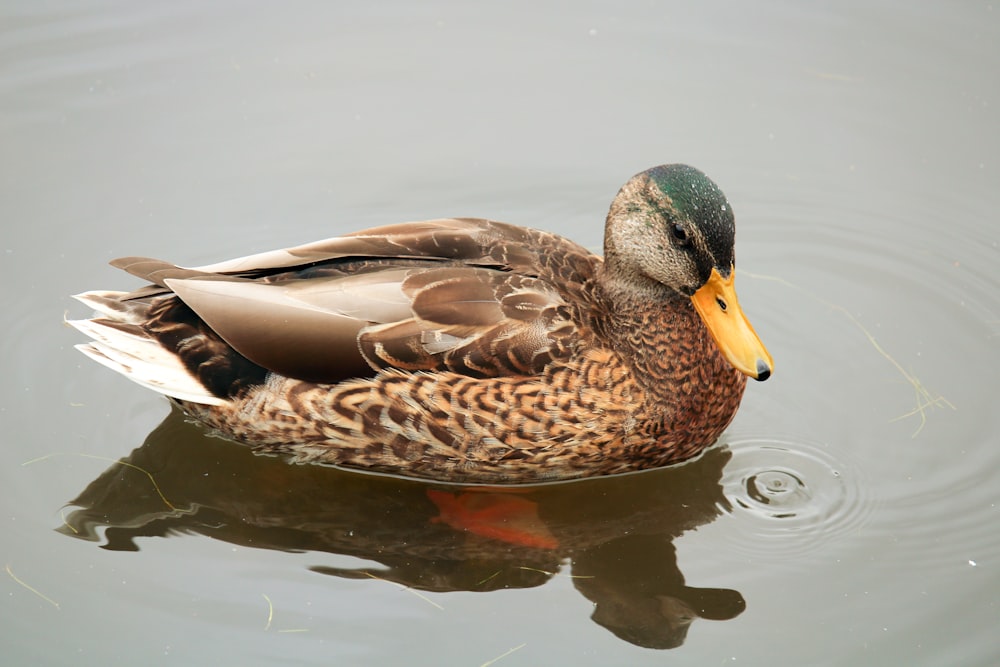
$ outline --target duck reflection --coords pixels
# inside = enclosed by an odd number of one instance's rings
[[[239,545],[289,551],[312,551],[354,556],[373,565],[354,567],[313,566],[317,573],[357,579],[379,578],[424,591],[485,591],[540,586],[568,565],[575,588],[594,603],[593,620],[629,643],[652,648],[671,648],[683,644],[689,625],[697,618],[727,620],[744,611],[743,597],[734,590],[687,587],[677,564],[673,538],[712,520],[729,507],[719,483],[729,450],[713,448],[697,460],[678,467],[621,476],[539,486],[503,488],[449,486],[339,470],[320,466],[295,466],[208,435],[175,410],[148,437],[145,443],[93,481],[71,504],[78,506],[60,529],[67,535],[97,541],[102,527],[106,550],[138,550],[135,538],[194,532]]]

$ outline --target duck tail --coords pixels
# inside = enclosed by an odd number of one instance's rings
[[[74,346],[93,360],[120,373],[138,384],[175,399],[210,405],[221,405],[227,401],[214,395],[187,371],[182,360],[150,337],[141,325],[149,309],[149,302],[122,299],[126,292],[95,291],[73,296],[102,315],[91,319],[69,320],[65,322],[93,339],[89,342]]]

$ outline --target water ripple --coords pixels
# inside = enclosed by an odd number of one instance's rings
[[[739,543],[735,547],[753,556],[773,554],[796,556],[819,547],[862,524],[871,511],[873,503],[866,496],[867,485],[863,484],[859,468],[849,462],[835,460],[822,444],[799,441],[749,438],[730,442],[733,457],[725,470],[722,483],[737,524],[731,538]]]

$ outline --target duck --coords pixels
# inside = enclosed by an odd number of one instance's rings
[[[210,432],[297,463],[313,463],[439,482],[494,485],[528,484],[608,475],[672,465],[691,459],[715,443],[735,416],[748,379],[765,380],[772,374],[773,360],[743,312],[735,295],[735,221],[732,207],[720,188],[702,171],[681,163],[649,168],[629,179],[613,199],[605,223],[603,257],[558,234],[480,218],[449,218],[378,226],[312,243],[192,268],[143,257],[124,257],[110,263],[149,284],[130,291],[88,291],[74,297],[94,310],[93,317],[68,322],[92,340],[77,346],[85,355],[168,398]]]

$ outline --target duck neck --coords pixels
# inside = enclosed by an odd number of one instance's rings
[[[735,399],[734,415],[745,385],[745,376],[736,370],[725,360],[689,299],[671,289],[657,283],[638,285],[633,281],[625,282],[607,274],[602,284],[602,302],[611,317],[605,319],[598,334],[632,369],[634,380],[643,390],[646,397],[646,408],[670,422],[682,419],[686,422],[706,412],[708,406],[720,400],[720,394],[726,401]]]

